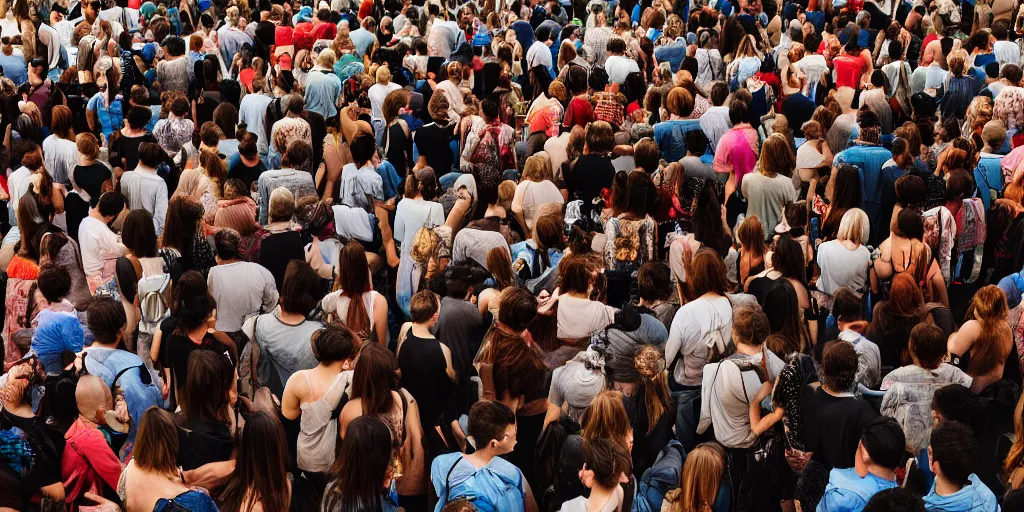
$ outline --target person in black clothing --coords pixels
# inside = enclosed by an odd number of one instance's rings
[[[270,222],[266,227],[266,233],[252,255],[252,260],[267,268],[274,277],[278,290],[282,289],[284,278],[288,264],[292,260],[306,261],[305,257],[303,236],[301,232],[295,229],[292,220],[295,213],[295,204],[294,197],[288,189],[281,187],[271,193],[268,217]]]
[[[611,125],[603,121],[598,121],[589,125],[586,130],[584,153],[572,164],[570,174],[566,179],[566,183],[571,199],[578,199],[584,201],[580,212],[584,217],[588,216],[593,206],[593,201],[601,196],[602,189],[611,188],[612,182],[615,172],[609,154],[614,144],[614,135]]]
[[[420,419],[425,437],[428,459],[437,454],[444,444],[437,434],[436,426],[451,422],[442,420],[442,413],[453,389],[456,375],[452,365],[452,351],[431,334],[430,330],[437,322],[440,305],[438,297],[430,290],[421,290],[412,297],[410,303],[411,322],[404,324],[397,348],[398,365],[401,372],[401,386],[410,392],[419,405]]]
[[[394,166],[398,175],[404,178],[408,170],[413,167],[412,148],[412,134],[406,122],[399,117],[400,110],[408,106],[409,100],[409,93],[403,89],[397,89],[386,96],[381,108],[385,123],[387,127],[384,136],[384,150],[386,160]]]
[[[231,429],[231,394],[234,384],[234,373],[231,362],[223,355],[210,350],[193,350],[188,357],[188,377],[185,381],[180,411],[177,416],[178,424],[179,449],[177,463],[184,471],[193,470],[207,464],[229,460],[234,450],[234,444]]]
[[[228,179],[238,179],[245,183],[246,190],[253,190],[253,184],[257,182],[260,175],[268,169],[258,155],[257,135],[251,132],[245,132],[239,140],[238,150],[238,154],[231,159],[228,174]]]
[[[432,95],[427,109],[434,121],[425,125],[415,132],[414,139],[419,155],[416,165],[417,169],[428,166],[435,170],[435,173],[442,177],[452,169],[454,156],[449,144],[453,141],[455,124],[450,121],[447,114],[450,107],[447,97],[443,94]]]
[[[813,383],[802,388],[800,396],[800,407],[805,423],[805,444],[808,451],[813,452],[813,459],[829,469],[836,468],[843,469],[853,467],[854,459],[864,426],[879,415],[868,401],[853,394],[854,379],[858,368],[858,356],[852,344],[836,340],[825,347],[821,362],[820,375],[821,384]]]
[[[81,133],[76,136],[79,163],[72,171],[74,182],[77,186],[76,193],[67,195],[65,199],[65,209],[69,236],[78,242],[78,227],[83,219],[88,215],[88,209],[97,205],[100,197],[105,189],[110,190],[112,177],[111,170],[105,165],[98,162],[100,151],[98,140],[92,133]]]
[[[147,142],[157,143],[156,138],[145,129],[152,116],[152,112],[148,107],[132,106],[125,115],[126,126],[112,135],[108,145],[109,150],[108,157],[115,174],[118,179],[123,172],[132,171],[139,165],[139,148],[142,143]]]

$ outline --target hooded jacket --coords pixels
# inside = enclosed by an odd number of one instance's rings
[[[949,496],[941,496],[936,493],[934,482],[929,494],[924,497],[925,508],[929,512],[998,512],[999,508],[996,497],[990,489],[982,483],[976,474],[971,474],[967,484],[959,491]]]

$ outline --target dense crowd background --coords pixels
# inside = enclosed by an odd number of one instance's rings
[[[1024,71],[1024,12],[1014,0],[470,0],[255,1],[1,0],[0,5],[0,207],[3,368],[0,384],[0,511],[616,511],[717,512],[762,510],[985,512],[1024,510]]]

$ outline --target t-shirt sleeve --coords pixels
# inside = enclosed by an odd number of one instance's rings
[[[164,368],[169,368],[171,364],[170,359],[171,351],[169,347],[169,344],[171,340],[171,334],[176,327],[177,320],[172,316],[162,321],[159,327],[162,336],[162,340],[158,355],[158,360]]]
[[[548,397],[548,401],[552,404],[559,407],[564,403],[564,398],[560,383],[561,383],[561,378],[564,373],[565,365],[554,370],[550,389]]]

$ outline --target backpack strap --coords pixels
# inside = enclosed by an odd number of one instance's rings
[[[257,347],[258,316],[256,316],[253,323],[253,334],[252,339],[249,344],[250,348],[250,391],[255,397],[255,391],[260,387],[257,377],[258,362],[259,356],[259,351]]]
[[[450,486],[449,482],[450,480],[450,476],[462,458],[461,454],[452,465],[448,471],[446,475],[445,482],[445,504],[449,503],[450,497]]]

